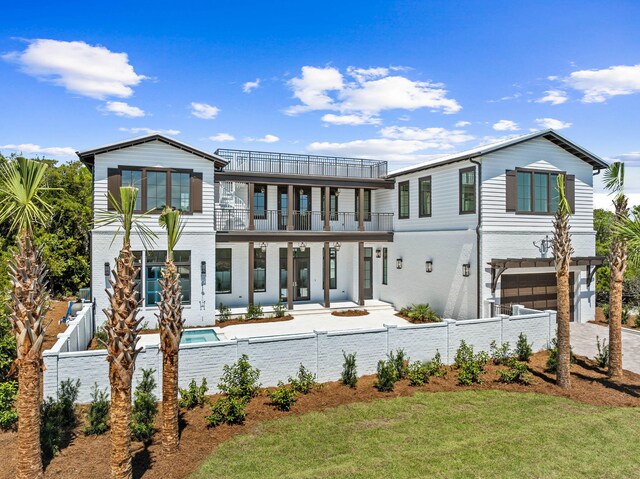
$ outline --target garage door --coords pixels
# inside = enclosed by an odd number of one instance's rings
[[[530,308],[542,310],[548,309],[557,310],[557,299],[556,278],[555,273],[525,274],[508,274],[504,273],[501,278],[501,304],[520,304]],[[573,322],[574,310],[574,273],[570,273],[570,291],[571,319]]]

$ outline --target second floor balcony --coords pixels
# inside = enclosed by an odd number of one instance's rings
[[[215,223],[216,231],[254,231],[275,232],[279,231],[340,232],[391,232],[393,228],[393,213],[364,213],[361,218],[359,213],[353,212],[332,212],[327,215],[321,211],[291,211],[290,215],[287,210],[271,210],[255,211],[252,218],[249,209],[235,208],[215,208]]]

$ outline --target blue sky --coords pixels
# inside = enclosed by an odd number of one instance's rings
[[[601,157],[628,161],[628,189],[635,203],[640,203],[640,40],[640,2],[550,1],[444,1],[400,2],[371,0],[364,2],[166,2],[107,2],[89,9],[86,2],[13,2],[3,7],[3,27],[0,33],[0,148],[5,155],[17,150],[30,156],[38,154],[66,161],[78,150],[158,130],[208,151],[223,147],[368,157],[387,159],[392,169],[500,138],[551,126]]]

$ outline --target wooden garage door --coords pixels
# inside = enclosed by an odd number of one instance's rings
[[[530,308],[542,310],[548,309],[557,310],[557,299],[556,280],[555,273],[517,274],[508,274],[504,273],[501,278],[501,304],[520,304]],[[570,289],[571,319],[573,322],[574,310],[574,273],[570,273]]]

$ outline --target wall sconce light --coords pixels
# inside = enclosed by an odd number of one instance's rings
[[[398,258],[396,261],[396,268],[398,269],[402,269],[403,264],[403,260],[402,258]]]
[[[464,277],[469,277],[470,275],[470,264],[468,263],[466,263],[462,265],[462,272]]]
[[[264,253],[265,253],[267,248],[267,244],[264,242],[262,242],[260,246],[261,251]]]
[[[205,261],[201,261],[201,273],[202,275],[206,275],[206,263]]]
[[[425,263],[425,270],[427,273],[431,273],[432,272],[433,264],[432,260],[427,260]]]
[[[104,265],[104,275],[105,277],[109,277],[111,273],[110,264],[109,262],[105,262]]]
[[[301,242],[299,248],[300,252],[305,252],[306,248],[306,244],[305,242]]]
[[[377,248],[379,249],[376,249],[376,258],[381,258],[381,249]]]
[[[336,242],[334,245],[334,247],[337,253],[338,250],[339,251],[341,247],[341,243],[340,242]]]
[[[259,191],[261,192],[259,193],[265,193],[265,187],[263,186],[261,186]]]
[[[335,195],[336,197],[340,195],[340,189],[336,189]]]

